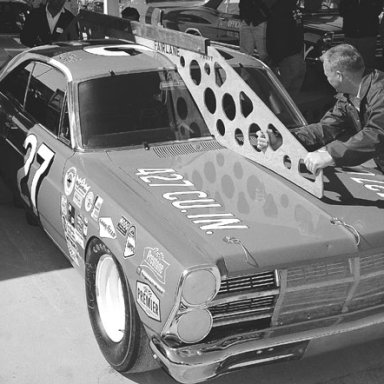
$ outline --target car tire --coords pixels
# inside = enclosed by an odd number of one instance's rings
[[[149,340],[137,312],[134,299],[122,268],[108,247],[98,239],[93,239],[89,245],[86,258],[86,270],[85,274],[86,294],[89,316],[93,331],[100,349],[108,363],[117,371],[123,373],[135,373],[148,371],[160,367],[154,359],[149,346]]]

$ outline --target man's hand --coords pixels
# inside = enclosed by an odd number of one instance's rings
[[[319,170],[329,166],[335,165],[334,161],[330,154],[326,151],[317,151],[315,152],[309,152],[305,158],[304,163],[307,168],[311,173],[316,174]]]
[[[260,131],[257,132],[257,149],[261,151],[265,151],[269,144],[273,148],[271,149],[276,149],[280,147],[282,143],[282,137],[278,134],[277,136],[271,129],[267,129],[267,135],[264,134],[264,132]]]

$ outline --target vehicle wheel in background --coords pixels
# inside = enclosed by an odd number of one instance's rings
[[[94,239],[89,245],[87,253],[85,278],[87,303],[90,320],[98,345],[107,361],[113,368],[122,373],[132,373],[143,372],[158,368],[158,364],[153,358],[149,345],[149,341],[137,312],[132,294],[122,268],[106,245],[98,239]]]

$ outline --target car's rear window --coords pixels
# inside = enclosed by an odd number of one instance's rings
[[[83,145],[86,148],[109,148],[142,145],[153,143],[188,139],[209,136],[211,135],[202,117],[180,75],[176,71],[162,70],[154,72],[147,72],[119,75],[110,74],[110,76],[86,81],[79,84],[79,111]]]

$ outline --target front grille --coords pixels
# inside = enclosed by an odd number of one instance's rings
[[[263,337],[272,337],[286,333],[298,332],[341,323],[351,318],[361,318],[369,314],[381,312],[384,306],[384,253],[366,256],[346,258],[342,260],[325,261],[293,267],[276,271],[270,271],[252,275],[223,279],[219,292],[209,308],[213,318],[213,328],[208,338],[235,336],[243,332],[255,332]]]
[[[253,327],[258,328],[258,321],[262,321],[264,327],[269,326],[269,321],[265,322],[266,318],[270,319],[272,315],[278,291],[278,281],[276,271],[268,271],[257,274],[223,279],[219,292],[209,309],[212,315],[214,327],[221,327],[225,325],[236,324],[254,321]]]
[[[276,288],[276,277],[275,272],[268,271],[263,273],[258,274],[249,276],[244,276],[226,279],[222,281],[221,286],[219,291],[219,295],[225,293],[234,293],[242,291],[248,291],[254,289],[260,291]]]

